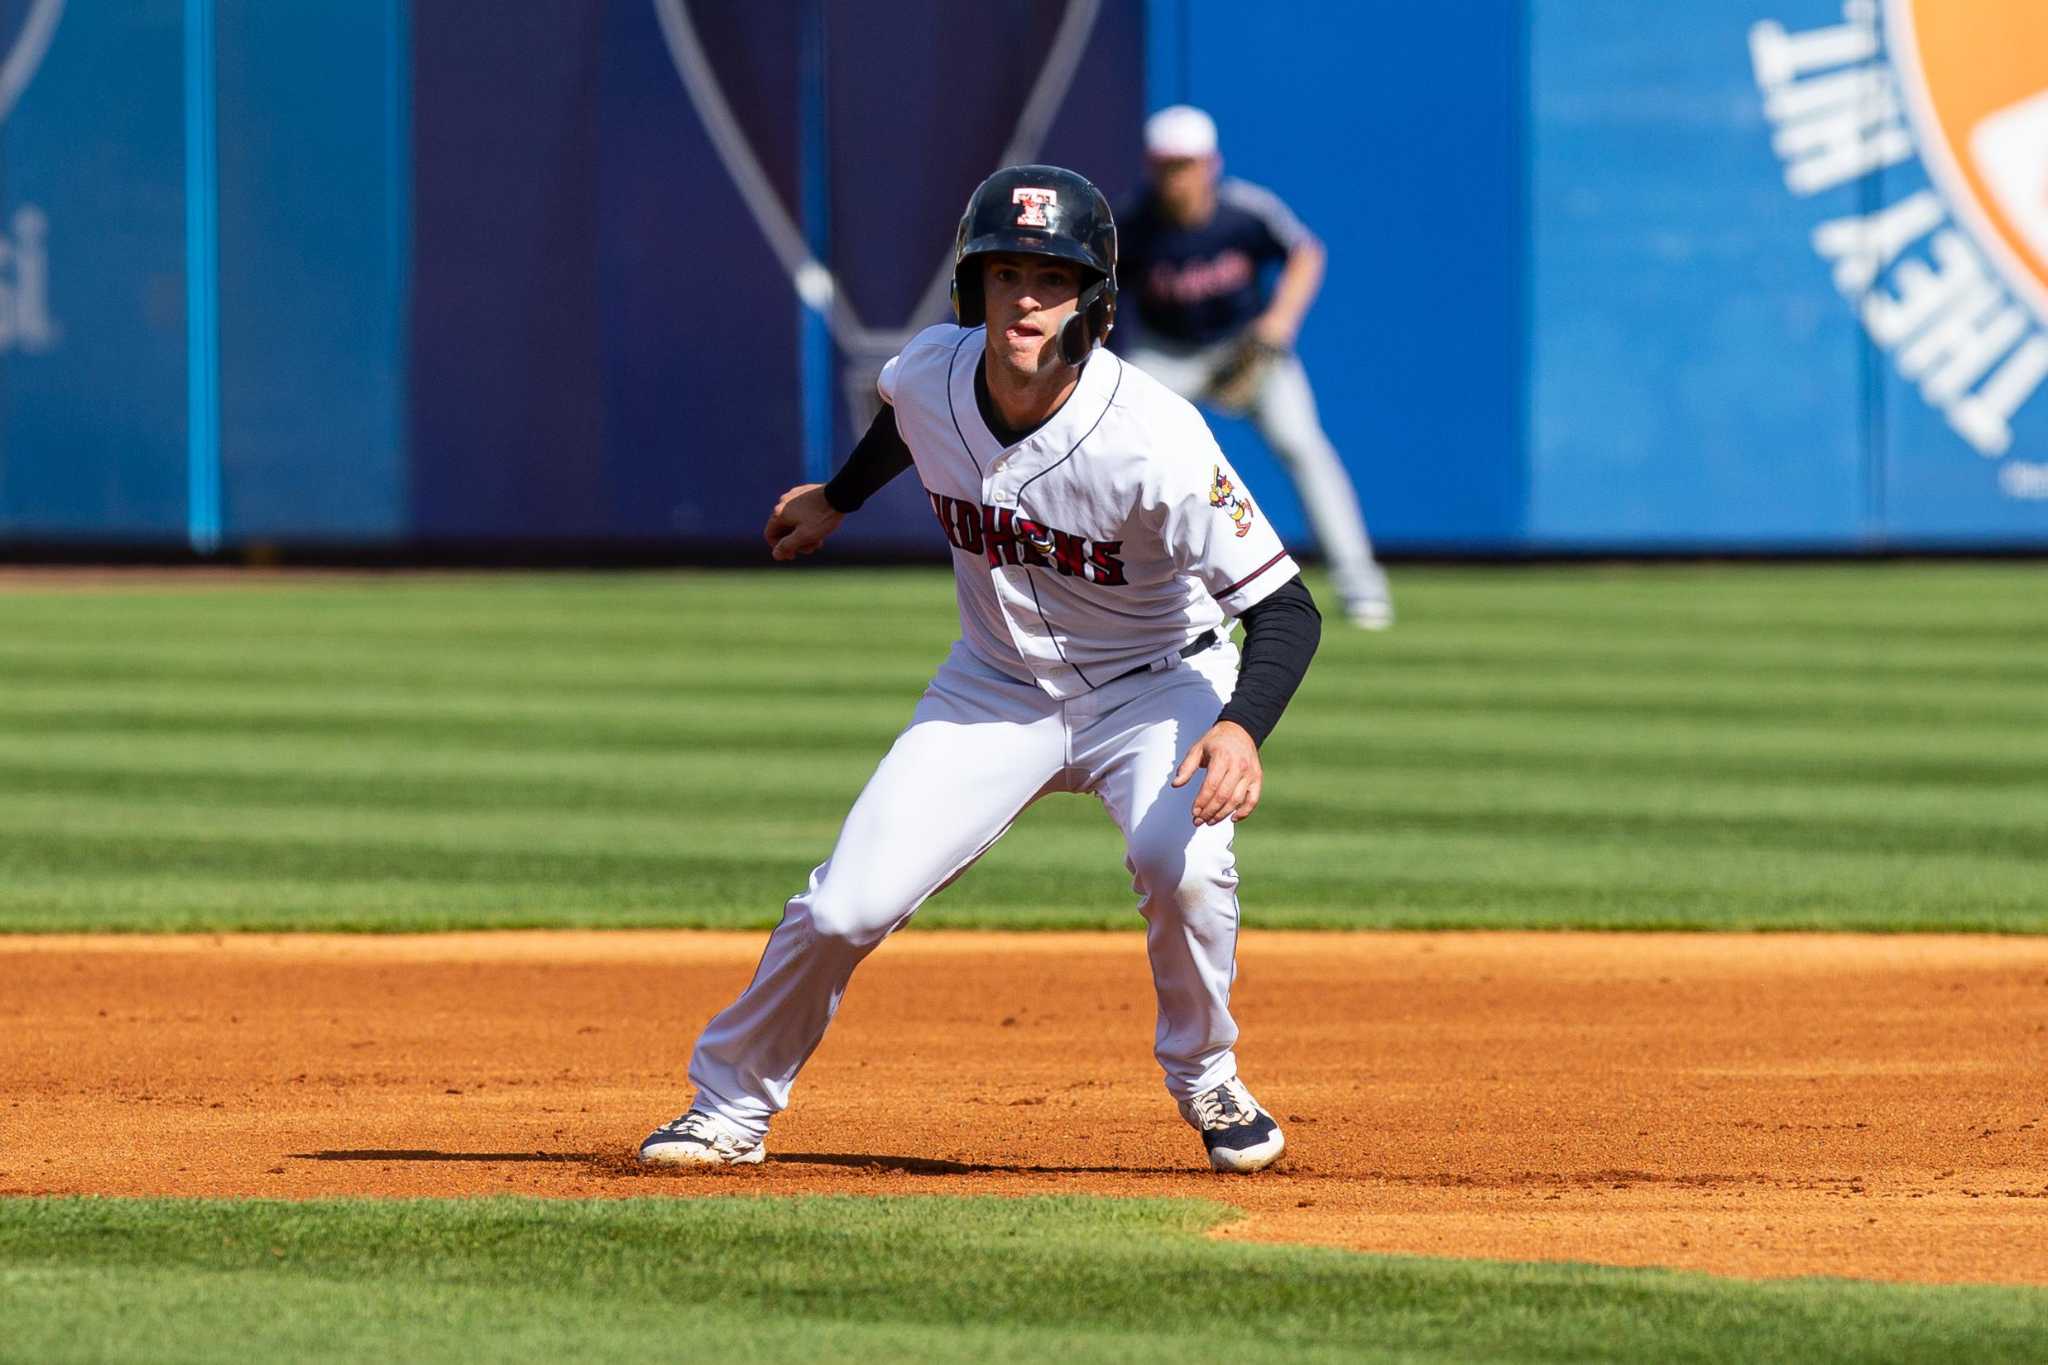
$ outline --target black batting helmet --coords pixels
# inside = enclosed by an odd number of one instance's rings
[[[1018,253],[1050,256],[1070,261],[1081,267],[1085,277],[1075,313],[1063,324],[1058,338],[1062,357],[1068,364],[1079,364],[1111,331],[1115,315],[1117,238],[1110,206],[1099,190],[1084,177],[1060,167],[1026,164],[1002,169],[983,182],[969,199],[957,233],[952,290],[953,310],[961,326],[980,326],[986,321],[981,272],[974,258],[993,253]]]

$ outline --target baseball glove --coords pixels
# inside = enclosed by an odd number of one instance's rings
[[[1224,412],[1240,415],[1248,411],[1255,401],[1270,369],[1287,352],[1247,333],[1210,377],[1208,396],[1210,403]]]

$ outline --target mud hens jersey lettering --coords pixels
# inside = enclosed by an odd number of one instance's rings
[[[1016,515],[1012,509],[973,504],[964,500],[928,492],[928,497],[950,545],[966,553],[983,556],[989,566],[1012,565],[1052,569],[1064,577],[1078,577],[1107,587],[1126,584],[1122,561],[1116,556],[1123,546],[1120,541],[1094,542]]]
[[[919,333],[885,366],[877,384],[949,545],[964,646],[985,664],[1060,699],[1083,695],[1139,667],[1177,665],[1182,647],[1281,588],[1298,571],[1192,405],[1107,351],[1092,355],[1062,407],[1019,441],[999,439],[981,414],[973,378],[984,361],[984,331],[942,324]]]

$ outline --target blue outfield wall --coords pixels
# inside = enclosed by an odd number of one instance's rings
[[[1750,19],[1731,3],[1661,12],[1652,24],[1627,0],[1537,4],[1532,25],[1529,482],[1527,537],[1538,545],[1600,542],[1636,546],[1843,546],[1872,537],[1860,331],[1804,240],[1812,220],[1781,184],[1747,59]]]
[[[13,84],[0,94],[0,232],[6,233],[0,273],[0,538],[164,541],[182,538],[187,524],[186,355],[181,23],[180,0],[139,0],[119,5],[53,4],[48,0],[0,2],[0,42]]]
[[[2044,545],[2048,536],[2048,236],[2017,246],[1983,218],[1984,188],[1942,164],[1950,138],[1967,148],[1991,121],[1981,104],[2032,108],[2034,194],[2048,136],[2048,10],[2028,0],[1959,7],[1936,0],[1726,0],[1647,13],[1627,0],[1535,0],[1531,20],[1528,544],[1538,547],[1846,549]]]
[[[945,316],[944,269],[959,203],[990,167],[1027,156],[1079,166],[1117,197],[1137,184],[1144,112],[1185,99],[1217,115],[1229,171],[1276,190],[1330,246],[1328,280],[1300,340],[1327,427],[1357,479],[1376,540],[1389,552],[1804,550],[2048,546],[2048,213],[2039,148],[2048,144],[2048,7],[2021,0],[1720,0],[1650,9],[1629,0],[1281,0],[1251,9],[1221,0],[596,1],[507,5],[486,0],[0,0],[0,546],[67,541],[201,547],[551,543],[710,553],[749,546],[773,496],[830,469],[872,413],[871,375],[909,332]],[[902,479],[842,534],[865,550],[941,553],[917,487]],[[1218,420],[1218,433],[1285,536],[1305,539],[1291,486],[1244,424]]]
[[[221,530],[228,543],[273,540],[347,542],[386,538],[405,525],[405,334],[410,215],[409,24],[398,0],[329,0],[280,6],[272,0],[217,0],[215,45]]]
[[[1512,0],[1447,0],[1433,4],[1276,3],[1258,7],[1255,18],[1230,0],[1153,0],[1149,105],[1194,102],[1216,116],[1227,173],[1273,189],[1328,246],[1326,283],[1298,341],[1326,429],[1352,472],[1375,540],[1384,548],[1498,549],[1522,537],[1525,498],[1521,376],[1523,240],[1523,25]],[[1213,420],[1227,452],[1290,541],[1302,544],[1303,520],[1291,487],[1246,422]]]

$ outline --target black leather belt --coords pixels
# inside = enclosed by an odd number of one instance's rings
[[[1187,659],[1216,645],[1219,638],[1215,629],[1210,629],[1193,639],[1178,652],[1178,658]],[[1152,669],[1154,665],[1149,663],[1126,670],[1110,680],[1112,682]]]

